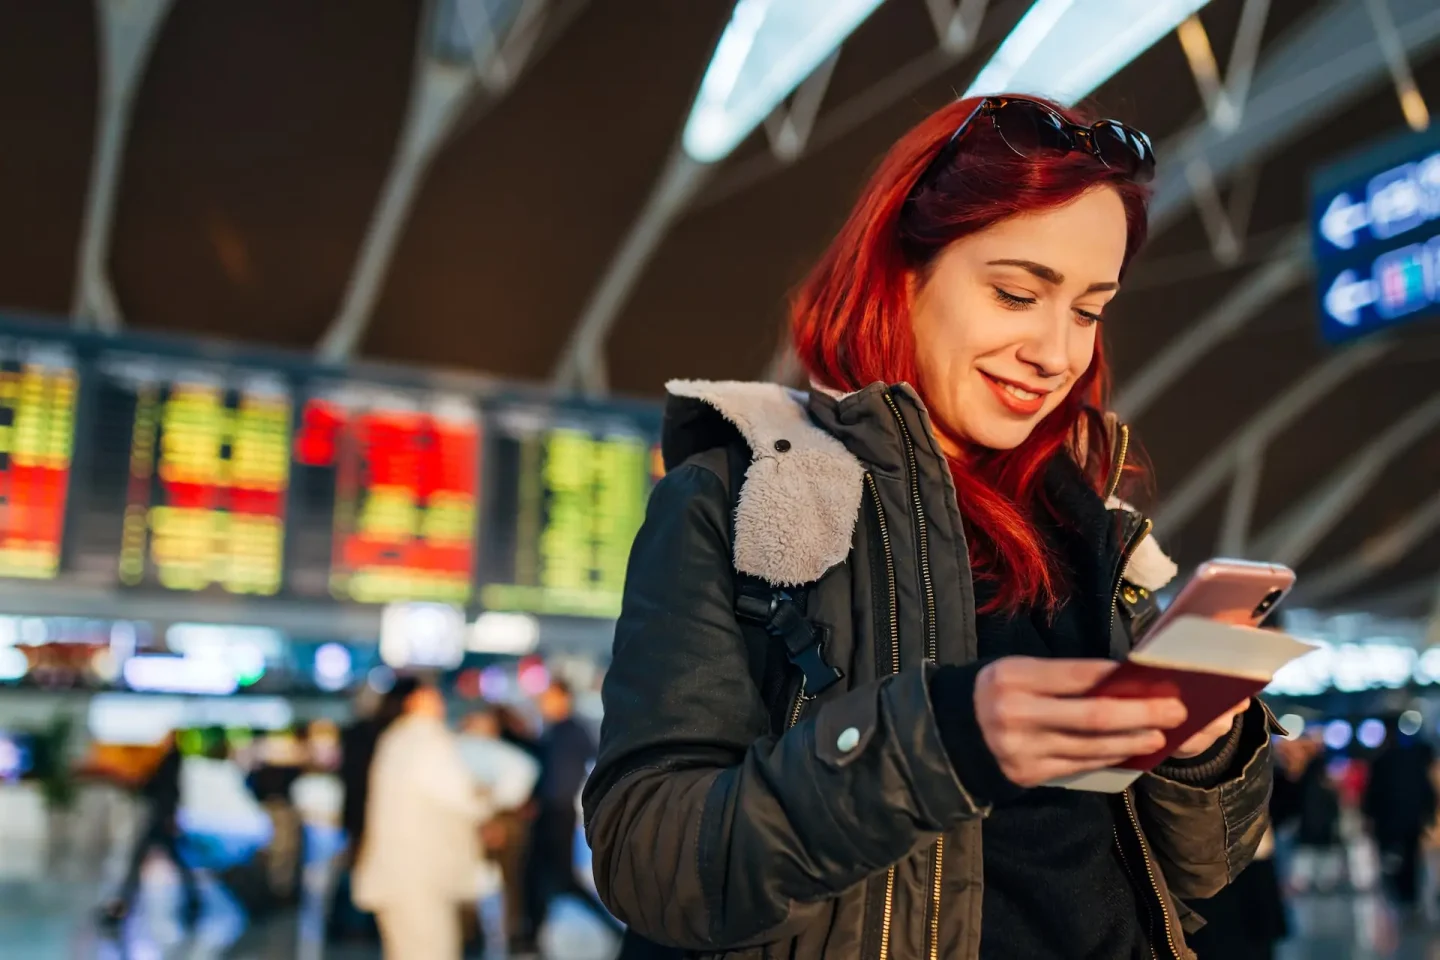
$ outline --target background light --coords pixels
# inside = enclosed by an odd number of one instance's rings
[[[1383,722],[1374,718],[1368,718],[1359,724],[1356,734],[1356,739],[1364,746],[1370,749],[1377,749],[1384,743],[1386,736],[1386,729]]]
[[[527,614],[492,612],[486,612],[479,615],[470,628],[467,645],[470,652],[519,656],[535,652],[539,642],[539,624],[536,618]]]
[[[966,90],[966,97],[1011,92],[1041,95],[1070,105],[1083,99],[1202,7],[1210,0],[1036,0]]]
[[[29,669],[29,660],[23,651],[10,647],[0,647],[0,681],[18,681],[26,675]]]
[[[393,668],[416,667],[455,668],[463,660],[466,642],[466,625],[463,611],[453,605],[440,603],[393,603],[386,606],[382,614],[379,650],[382,660]]]
[[[393,689],[396,679],[394,671],[384,665],[372,668],[367,675],[367,684],[378,693],[383,695]]]
[[[203,694],[233,694],[239,685],[235,671],[223,660],[197,659],[168,656],[145,655],[130,658],[123,666],[123,675],[127,685],[138,691]]]
[[[730,20],[714,51],[682,135],[682,148],[693,159],[705,164],[721,161],[865,20],[884,0],[737,0]]]
[[[1351,725],[1343,719],[1337,719],[1329,722],[1324,728],[1323,739],[1326,746],[1335,750],[1342,750],[1350,744],[1353,733]]]
[[[1280,724],[1286,731],[1285,738],[1291,740],[1298,738],[1305,728],[1305,722],[1303,717],[1298,714],[1292,713],[1288,713],[1278,718]]]
[[[353,660],[349,650],[342,644],[331,642],[321,645],[316,651],[314,659],[314,675],[318,686],[327,691],[339,690],[349,683],[352,674]]]
[[[549,673],[543,662],[533,658],[529,658],[519,666],[517,673],[517,682],[521,692],[528,696],[535,696],[541,693],[549,686],[550,680]]]
[[[1407,710],[1400,715],[1397,725],[1400,732],[1407,736],[1415,736],[1423,726],[1423,716],[1418,710]]]
[[[505,669],[499,666],[493,665],[483,670],[480,677],[480,693],[484,699],[493,703],[504,702],[510,698],[512,689],[512,683]]]

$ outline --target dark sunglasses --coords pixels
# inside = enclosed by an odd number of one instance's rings
[[[1045,104],[1025,98],[986,97],[962,122],[917,180],[910,194],[910,199],[957,155],[961,140],[979,118],[987,117],[1006,145],[1018,155],[1029,158],[1062,156],[1072,152],[1086,152],[1138,184],[1148,182],[1154,178],[1155,156],[1151,141],[1144,133],[1118,121],[1101,120],[1087,127],[1069,122]]]

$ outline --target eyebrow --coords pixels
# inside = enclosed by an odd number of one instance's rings
[[[1053,268],[1036,262],[1020,259],[1001,259],[989,261],[988,265],[1017,267],[1030,273],[1039,279],[1053,286],[1058,286],[1064,283],[1065,277]],[[1089,285],[1084,293],[1112,291],[1119,289],[1119,284],[1115,282],[1097,282]]]

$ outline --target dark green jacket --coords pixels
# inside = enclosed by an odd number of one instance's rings
[[[980,823],[989,811],[960,782],[942,747],[927,685],[935,666],[977,659],[974,592],[954,485],[922,404],[909,388],[875,385],[850,396],[799,395],[770,384],[672,383],[663,450],[670,472],[657,487],[633,551],[611,667],[606,678],[600,756],[583,798],[599,894],[614,913],[644,938],[697,954],[758,957],[860,957],[898,960],[977,957],[983,890]],[[1213,896],[1248,863],[1264,831],[1271,778],[1267,715],[1259,705],[1243,718],[1236,776],[1212,789],[1198,788],[1147,773],[1116,798],[1120,849],[1158,918],[1152,939],[1159,957],[1190,958],[1182,929],[1197,922],[1176,900]],[[825,659],[844,671],[844,680],[814,699],[803,698],[796,679],[779,699],[760,682],[772,651],[736,621],[736,571],[778,585],[807,584],[808,616],[826,627]],[[1130,510],[1112,510],[1117,544],[1112,629],[1126,648],[1132,619],[1143,612],[1157,567],[1174,569],[1152,545],[1138,563],[1149,523]],[[754,457],[736,502],[729,492],[726,446],[738,431]]]

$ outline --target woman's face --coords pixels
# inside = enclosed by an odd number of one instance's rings
[[[1125,209],[1117,191],[1099,185],[1062,207],[1007,219],[950,244],[934,261],[927,277],[914,280],[911,310],[919,371],[927,404],[949,432],[940,442],[952,456],[966,443],[1003,451],[1019,446],[1043,418],[1057,407],[1089,367],[1094,354],[1099,317],[1116,292],[1127,241]]]

